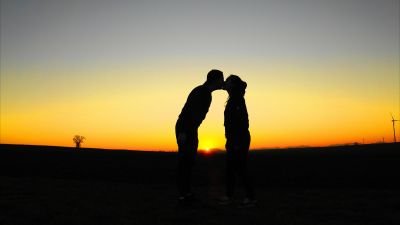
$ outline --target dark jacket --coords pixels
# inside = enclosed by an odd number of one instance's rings
[[[234,145],[249,145],[250,141],[249,125],[248,114],[244,97],[242,96],[236,96],[234,97],[230,97],[227,103],[224,113],[224,118],[225,134],[227,141],[227,145],[233,144]]]
[[[196,131],[204,119],[209,109],[211,103],[212,97],[211,92],[205,85],[200,85],[192,90],[188,97],[186,102],[180,114],[176,124],[176,132],[188,132]]]

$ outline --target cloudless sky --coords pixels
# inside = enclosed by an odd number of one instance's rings
[[[298,146],[303,145],[316,146],[360,142],[394,141],[390,112],[399,120],[400,115],[399,14],[399,0],[350,0],[346,1],[312,0],[187,1],[160,1],[34,0],[1,0],[1,31],[0,36],[1,96],[0,143],[38,144],[72,146],[75,133],[87,137],[84,147],[118,148],[156,150],[176,150],[174,125],[190,91],[205,81],[207,72],[213,68],[222,70],[226,76],[236,74],[248,83],[246,95],[252,138],[252,148]],[[215,91],[209,113],[199,130],[201,148],[224,148],[223,112],[227,96],[223,91]]]

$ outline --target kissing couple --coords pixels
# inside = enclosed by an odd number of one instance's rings
[[[240,178],[245,188],[246,196],[241,205],[244,207],[253,207],[256,203],[253,188],[250,181],[247,169],[247,156],[250,144],[250,138],[248,114],[244,97],[247,84],[238,75],[230,75],[224,82],[224,77],[222,72],[218,70],[211,70],[207,75],[207,79],[204,84],[198,86],[191,91],[176,123],[175,130],[178,147],[178,160],[177,183],[179,194],[179,204],[186,204],[194,201],[194,195],[191,189],[191,171],[196,159],[198,144],[198,128],[206,116],[212,100],[212,92],[216,90],[226,90],[229,95],[224,114],[224,120],[226,143],[226,193],[218,202],[222,205],[228,205],[233,202],[235,181],[236,177]]]

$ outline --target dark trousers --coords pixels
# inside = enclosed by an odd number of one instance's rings
[[[252,186],[250,177],[248,172],[247,163],[247,159],[249,148],[250,147],[242,144],[240,148],[234,149],[231,144],[227,144],[226,148],[227,152],[226,171],[226,193],[229,198],[233,197],[234,193],[236,178],[239,178],[243,185],[246,193],[246,198],[254,199],[254,191]]]
[[[183,144],[178,142],[178,158],[177,179],[177,183],[178,189],[180,196],[184,196],[189,193],[191,193],[191,174],[192,168],[195,163],[197,153],[198,143],[198,135],[196,130],[192,132],[184,132],[186,135],[186,140]],[[176,131],[176,136],[178,133]]]

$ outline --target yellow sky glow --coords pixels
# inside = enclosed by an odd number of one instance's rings
[[[13,79],[2,79],[1,96],[1,143],[16,143],[73,146],[72,138],[76,133],[85,136],[84,147],[123,149],[163,150],[176,150],[174,127],[177,118],[190,90],[204,81],[207,70],[188,67],[179,72],[162,64],[151,69],[133,68],[128,67],[110,70],[61,71],[69,76],[59,77],[50,75],[61,73],[56,70],[21,71],[21,70],[8,71],[14,78],[28,73],[35,78],[26,83]],[[221,70],[240,75],[248,84],[246,98],[250,122],[250,130],[252,137],[251,148],[298,146],[302,145],[317,146],[346,143],[363,142],[370,143],[380,141],[383,137],[387,142],[393,139],[390,117],[391,112],[398,116],[398,63],[379,63],[357,66],[345,64],[321,65],[312,67],[306,64],[282,64],[276,63],[260,67],[260,64],[248,65],[227,66]],[[224,91],[215,91],[208,115],[199,130],[199,149],[214,148],[223,149],[225,144],[223,121],[223,113],[227,95]],[[77,77],[86,77],[84,79],[74,82]],[[161,74],[169,79],[157,77]],[[124,78],[117,81],[112,77]],[[319,77],[323,72],[324,78]],[[357,77],[364,77],[360,81]]]

